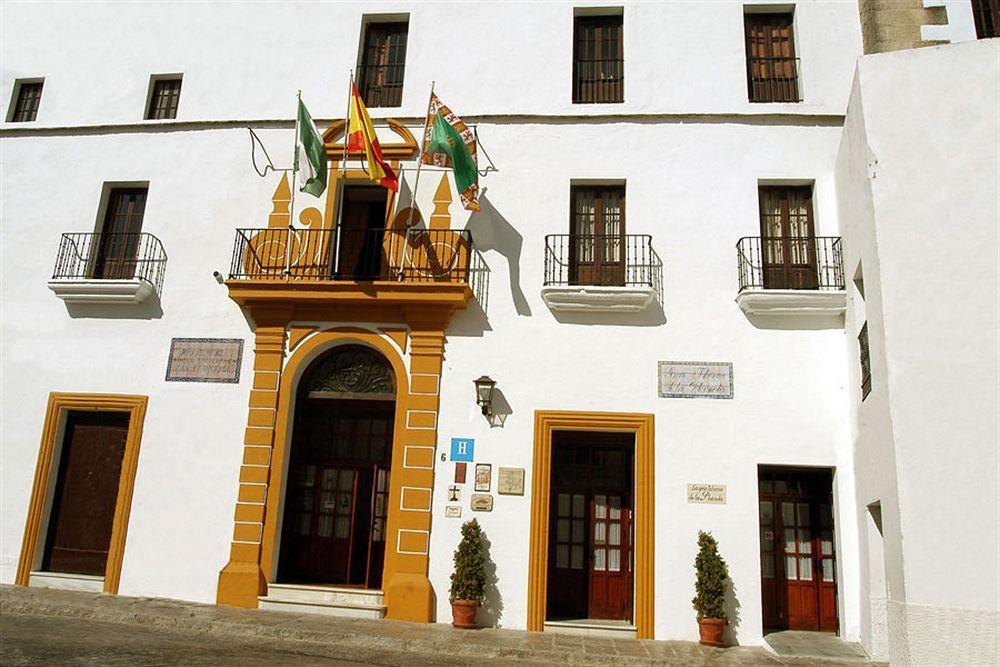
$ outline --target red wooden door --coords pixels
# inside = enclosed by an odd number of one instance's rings
[[[765,289],[818,289],[818,279],[815,238],[813,229],[811,187],[761,187],[760,193],[763,275]]]
[[[389,476],[389,466],[374,465],[373,470],[374,485],[371,504],[371,518],[368,547],[367,570],[365,579],[367,588],[376,589],[381,587],[384,560],[386,525],[388,508]]]
[[[625,284],[626,261],[625,222],[625,193],[623,187],[574,187],[572,191],[573,207],[573,217],[570,233],[570,283],[576,285],[621,286]]]
[[[838,627],[831,486],[829,471],[762,473],[759,515],[763,622],[766,629],[817,630],[836,632]]]
[[[591,504],[591,551],[589,585],[588,617],[598,619],[627,619],[631,617],[632,588],[631,555],[631,509],[626,496],[616,495],[594,494]]]
[[[96,412],[90,413],[70,412],[67,418],[42,565],[42,570],[102,576],[105,571],[117,500],[120,474],[130,416],[126,413]]]

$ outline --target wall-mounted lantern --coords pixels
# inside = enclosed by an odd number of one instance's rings
[[[489,416],[492,412],[492,403],[496,382],[485,374],[474,381],[476,389],[476,402],[481,407],[483,416]]]

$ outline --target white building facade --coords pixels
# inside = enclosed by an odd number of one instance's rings
[[[6,5],[2,31],[2,159],[3,369],[0,581],[250,606],[449,623],[449,576],[462,522],[476,517],[490,542],[491,579],[481,623],[542,631],[574,631],[581,621],[642,638],[695,640],[698,630],[691,604],[698,530],[711,531],[730,567],[729,641],[757,645],[771,629],[831,631],[901,665],[942,655],[996,660],[997,208],[996,40],[864,57],[857,4],[817,0],[779,6],[755,2],[465,4],[388,2],[261,5]],[[479,138],[480,212],[464,211],[449,170],[416,168],[431,84]],[[943,231],[935,217],[962,200],[982,246],[954,275],[954,292],[931,307],[916,257],[938,266],[941,247],[903,228]],[[343,154],[349,71],[355,69],[387,159],[400,173],[399,194],[371,185],[358,153]],[[300,90],[326,143],[330,186],[318,197],[289,191],[296,91]],[[920,643],[944,615],[993,625],[991,640],[930,648]],[[940,83],[962,69],[978,92],[959,105],[947,85],[917,95],[910,80],[878,85],[922,60]],[[941,159],[933,175],[897,165],[946,153],[905,153],[933,121],[970,161]],[[926,488],[931,483],[953,498],[952,514],[980,504],[985,509],[945,553],[937,528],[959,531]],[[934,473],[942,429],[958,423],[971,458]],[[992,576],[944,589],[943,557]],[[858,334],[868,321],[872,389],[862,401]],[[944,339],[964,340],[960,370],[938,366]],[[964,41],[976,36],[964,19],[928,38]],[[936,116],[900,125],[908,94]],[[488,415],[477,405],[476,378],[496,381]],[[922,307],[933,312],[933,336],[912,338]],[[940,178],[947,196],[917,205],[909,198],[935,188]],[[963,418],[972,395],[965,373],[976,377],[976,420]],[[878,511],[885,545],[878,554],[869,523]],[[949,382],[929,413],[926,384]],[[951,190],[978,173],[985,187]]]

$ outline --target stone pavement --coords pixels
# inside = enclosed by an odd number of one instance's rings
[[[238,663],[243,667],[283,664],[310,665],[462,665],[474,662],[494,664],[651,665],[806,665],[854,667],[871,663],[857,660],[806,659],[775,655],[759,647],[710,648],[687,642],[607,639],[492,629],[461,631],[445,625],[340,618],[308,614],[239,609],[157,599],[119,597],[68,591],[4,586],[0,588],[0,663],[23,665],[221,665]]]

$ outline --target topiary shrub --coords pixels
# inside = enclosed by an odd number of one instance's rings
[[[703,619],[727,619],[724,607],[725,591],[725,582],[728,577],[728,567],[723,558],[719,555],[717,541],[710,533],[699,531],[698,538],[699,552],[695,559],[696,579],[695,587],[696,595],[692,600],[699,622]]]
[[[475,518],[461,525],[462,538],[454,554],[454,570],[451,576],[450,598],[454,600],[472,600],[483,603],[485,595],[486,580],[485,563],[485,548],[483,531]]]

